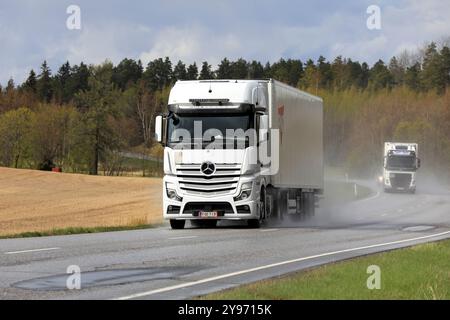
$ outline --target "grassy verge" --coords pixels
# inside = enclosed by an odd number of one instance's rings
[[[31,232],[27,232],[16,234],[0,236],[0,240],[1,239],[27,238],[36,237],[59,236],[64,235],[87,234],[109,232],[136,230],[149,229],[158,227],[159,225],[139,224],[141,225],[127,226],[111,226],[84,228],[86,227],[73,227],[43,231]]]
[[[450,299],[450,241],[442,241],[364,257],[328,265],[280,278],[268,280],[209,295],[201,299],[249,299],[302,300],[319,299],[332,300],[349,299],[354,300],[389,299]],[[381,270],[381,290],[368,290],[367,285],[367,279],[371,275],[367,273],[367,268],[372,265],[378,265]]]

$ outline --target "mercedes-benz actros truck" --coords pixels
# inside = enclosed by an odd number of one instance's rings
[[[284,218],[288,215],[296,218],[314,215],[318,195],[323,193],[323,104],[322,99],[274,80],[203,80],[199,81],[178,81],[171,90],[166,113],[157,117],[155,126],[156,140],[164,146],[163,213],[165,219],[170,221],[172,229],[183,229],[187,220],[195,224],[214,227],[219,220],[246,220],[250,227],[259,227],[262,222],[270,217]]]
[[[417,143],[409,143],[387,142],[386,141],[384,149],[384,168],[383,177],[384,191],[387,192],[397,191],[415,193],[416,191],[416,182],[417,170],[421,167],[421,162],[419,158],[419,151]]]

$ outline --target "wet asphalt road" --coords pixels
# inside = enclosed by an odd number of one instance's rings
[[[441,239],[450,238],[450,192],[440,188],[428,189],[418,189],[417,195],[377,193],[367,199],[348,204],[323,204],[314,219],[306,222],[292,222],[285,220],[280,225],[269,225],[259,230],[247,229],[237,224],[220,226],[216,229],[192,229],[173,231],[166,227],[149,230],[28,239],[0,240],[0,299],[185,299],[226,288],[307,268],[347,258]],[[81,269],[81,290],[66,290],[67,268],[76,265]]]

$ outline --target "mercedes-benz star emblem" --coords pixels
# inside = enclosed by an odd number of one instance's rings
[[[213,175],[215,173],[216,169],[216,165],[210,162],[204,162],[201,166],[201,171],[204,175],[209,176]]]

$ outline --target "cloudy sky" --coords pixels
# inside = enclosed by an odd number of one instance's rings
[[[440,40],[450,35],[450,0],[404,0],[390,1],[360,0],[346,1],[312,0],[305,1],[271,0],[164,0],[159,1],[117,0],[0,0],[0,81],[3,85],[12,76],[18,84],[23,81],[31,68],[37,70],[45,58],[54,70],[68,59],[73,64],[83,61],[87,63],[98,63],[108,59],[116,63],[125,57],[143,60],[144,64],[155,58],[168,56],[174,61],[181,59],[188,63],[207,60],[215,66],[223,57],[253,59],[272,62],[284,58],[317,59],[320,54],[331,60],[338,55],[372,63],[381,58],[386,60],[405,49],[412,50],[431,40]],[[81,10],[81,30],[68,30],[65,22],[69,16],[66,12],[68,5],[78,5]],[[366,23],[369,16],[366,11],[370,5],[378,5],[381,9],[381,30],[368,30]]]

